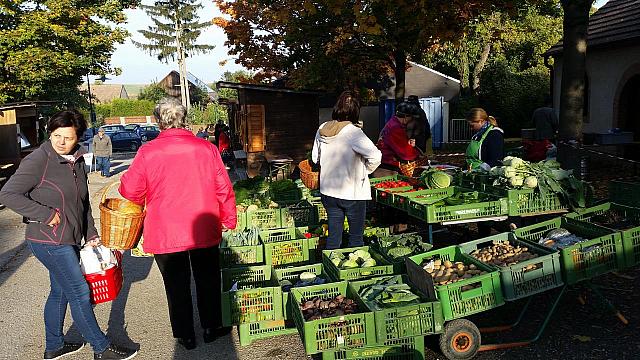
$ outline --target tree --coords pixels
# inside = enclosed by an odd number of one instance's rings
[[[38,1],[14,0],[0,2],[0,103],[28,100],[60,100],[75,105],[86,103],[78,88],[87,74],[102,75],[112,73],[118,74],[120,70],[111,66],[110,62],[116,43],[123,43],[128,33],[118,26],[125,22],[124,8],[136,5],[137,1],[127,0],[120,1],[98,0],[50,0]]]
[[[563,60],[560,99],[559,136],[561,140],[582,140],[582,134],[583,114],[586,67],[587,32],[590,10],[594,0],[560,0],[565,13],[563,24],[564,35],[563,40]]]
[[[286,0],[275,2],[264,0],[233,1],[229,0],[214,0],[226,17],[213,19],[215,23],[225,31],[228,39],[226,43],[232,55],[238,55],[237,62],[249,69],[259,70],[258,75],[263,78],[286,76],[289,83],[295,87],[312,87],[334,91],[346,87],[356,88],[364,83],[371,87],[385,82],[387,74],[392,71],[395,77],[397,100],[404,98],[404,76],[407,58],[417,57],[424,48],[452,38],[463,31],[473,17],[496,8],[503,8],[507,11],[526,1],[488,0],[469,1],[461,0],[444,1],[428,0],[418,2],[403,0],[335,0],[313,1]]]
[[[164,89],[159,83],[153,82],[153,83],[143,88],[137,98],[140,100],[148,100],[154,103],[158,103],[161,99],[167,96],[167,94]]]
[[[159,61],[166,63],[177,60],[179,68],[182,97],[183,105],[189,106],[189,92],[187,87],[185,58],[193,54],[205,52],[214,48],[214,46],[196,43],[203,28],[212,25],[207,22],[199,22],[196,12],[203,6],[195,0],[158,0],[152,5],[144,5],[140,6],[150,17],[154,24],[146,30],[138,30],[148,41],[148,43],[133,41],[134,45],[156,56]]]

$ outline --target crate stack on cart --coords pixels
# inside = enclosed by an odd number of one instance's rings
[[[428,188],[418,179],[399,176],[371,179],[374,202],[402,211],[428,225],[460,223],[501,219],[511,216],[532,216],[540,214],[558,214],[545,220],[507,232],[455,245],[443,247],[433,246],[419,233],[391,234],[388,227],[365,229],[365,247],[324,250],[322,238],[326,233],[316,194],[301,186],[298,198],[280,199],[280,208],[239,212],[239,228],[225,235],[221,248],[224,325],[237,325],[242,346],[250,344],[253,340],[298,332],[307,354],[327,359],[424,360],[426,336],[438,335],[440,349],[447,359],[470,359],[483,347],[479,327],[467,318],[472,315],[501,308],[505,304],[554,290],[561,297],[567,285],[588,284],[596,276],[637,265],[640,261],[640,209],[620,202],[606,202],[587,208],[572,208],[557,195],[541,193],[533,189],[503,189],[494,187],[490,179],[479,174],[468,174],[464,178],[445,188]],[[546,318],[551,317],[554,305]]]

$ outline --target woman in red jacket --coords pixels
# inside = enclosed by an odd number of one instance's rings
[[[414,112],[412,105],[406,102],[401,102],[396,109],[396,114],[392,116],[380,133],[379,139],[376,145],[382,151],[382,163],[378,169],[374,172],[373,176],[378,177],[396,174],[399,170],[399,164],[403,162],[416,160],[420,154],[415,147],[415,139],[413,142],[407,137],[406,130],[407,124],[412,120],[412,116]]]
[[[161,130],[160,136],[140,148],[127,172],[122,176],[119,190],[122,196],[136,203],[146,205],[146,216],[144,222],[144,250],[153,254],[164,280],[173,335],[188,350],[196,347],[191,291],[191,270],[194,275],[200,321],[205,342],[213,342],[222,332],[220,297],[221,293],[218,247],[224,230],[236,228],[235,199],[231,183],[216,146],[186,130],[186,108],[174,99],[162,99],[153,111]]]

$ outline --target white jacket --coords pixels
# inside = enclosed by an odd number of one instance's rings
[[[371,192],[368,174],[372,173],[380,164],[382,155],[380,151],[361,129],[346,121],[340,122],[334,120],[321,124],[317,132],[312,152],[312,161],[320,164],[320,192],[324,195],[346,200],[371,200]]]

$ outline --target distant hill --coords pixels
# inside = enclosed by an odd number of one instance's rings
[[[136,99],[144,87],[148,86],[148,84],[124,84],[124,86],[127,92],[128,96],[132,99]]]

